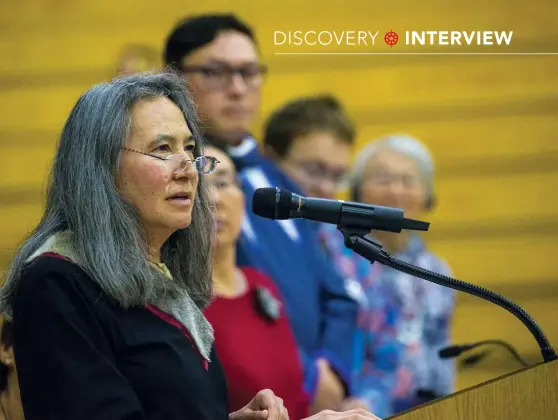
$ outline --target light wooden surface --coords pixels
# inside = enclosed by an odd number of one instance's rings
[[[390,417],[387,419],[408,420],[509,420],[513,419],[524,420],[556,420],[558,413],[558,362],[541,364],[479,385],[398,415]]]

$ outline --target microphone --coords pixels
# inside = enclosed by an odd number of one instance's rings
[[[304,197],[281,188],[260,188],[254,191],[252,203],[253,211],[256,215],[266,218],[277,220],[282,220],[294,218],[303,218],[315,221],[339,225],[348,226],[369,230],[379,230],[399,233],[404,229],[410,230],[427,231],[430,223],[405,218],[402,209],[335,200]]]
[[[497,339],[493,339],[491,340],[484,340],[468,344],[447,346],[439,351],[439,357],[443,359],[455,358],[478,347],[489,345],[494,345],[503,347],[524,367],[528,367],[528,363],[524,360],[516,349],[506,341]],[[474,363],[479,362],[486,354],[485,352],[474,359]]]
[[[381,245],[373,241],[368,235],[371,230],[382,230],[399,233],[403,229],[427,231],[430,223],[403,218],[403,209],[369,205],[359,203],[303,197],[286,190],[277,188],[261,188],[254,191],[252,211],[257,215],[265,218],[282,220],[292,218],[304,218],[320,222],[335,224],[343,234],[345,241],[345,246],[373,263],[377,261],[382,264],[404,273],[487,300],[503,308],[519,319],[529,330],[539,345],[544,362],[550,362],[558,358],[547,338],[539,326],[526,311],[510,300],[485,288],[433,272],[398,259],[383,251]]]

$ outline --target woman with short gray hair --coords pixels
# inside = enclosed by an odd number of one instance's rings
[[[360,302],[359,324],[354,346],[355,363],[352,374],[352,394],[359,403],[364,403],[380,417],[390,416],[420,404],[430,399],[452,393],[454,386],[454,367],[452,362],[438,358],[438,349],[449,345],[451,321],[455,300],[453,291],[376,263],[372,265],[366,260],[344,246],[342,236],[332,224],[322,230],[322,240],[344,276],[351,279],[349,287]],[[418,219],[434,205],[434,165],[429,151],[421,142],[408,135],[393,135],[371,142],[358,154],[350,180],[350,193],[353,201],[404,209],[406,218]],[[412,232],[404,231],[400,233],[374,231],[370,234],[388,252],[402,260],[445,275],[451,275],[446,263],[429,251],[421,238]]]
[[[212,328],[202,313],[212,296],[211,261],[214,228],[203,176],[212,172],[217,162],[215,158],[204,155],[193,109],[181,78],[169,73],[136,75],[97,85],[83,95],[72,110],[62,132],[51,175],[45,211],[41,221],[16,254],[0,294],[2,309],[13,322],[14,349],[25,419],[32,420],[50,418],[62,420],[228,419],[256,418],[268,412],[271,418],[287,419],[282,402],[269,391],[262,391],[241,410],[228,416],[226,381],[214,349]]]

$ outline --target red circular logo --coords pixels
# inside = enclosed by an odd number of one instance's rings
[[[385,34],[384,39],[385,43],[391,47],[393,47],[393,45],[397,44],[399,39],[398,34],[390,30],[390,31]]]

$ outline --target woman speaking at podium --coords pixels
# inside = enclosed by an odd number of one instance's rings
[[[217,160],[203,154],[194,112],[182,79],[169,73],[133,75],[95,86],[78,100],[64,126],[52,169],[44,215],[15,256],[0,294],[1,309],[13,322],[14,350],[25,420],[54,419],[58,420],[261,419],[289,419],[281,399],[268,390],[260,391],[244,408],[228,414],[226,381],[214,347],[213,329],[202,313],[212,297],[211,260],[214,229],[203,176],[214,171]],[[319,413],[316,418],[370,418],[376,418],[368,413]]]

